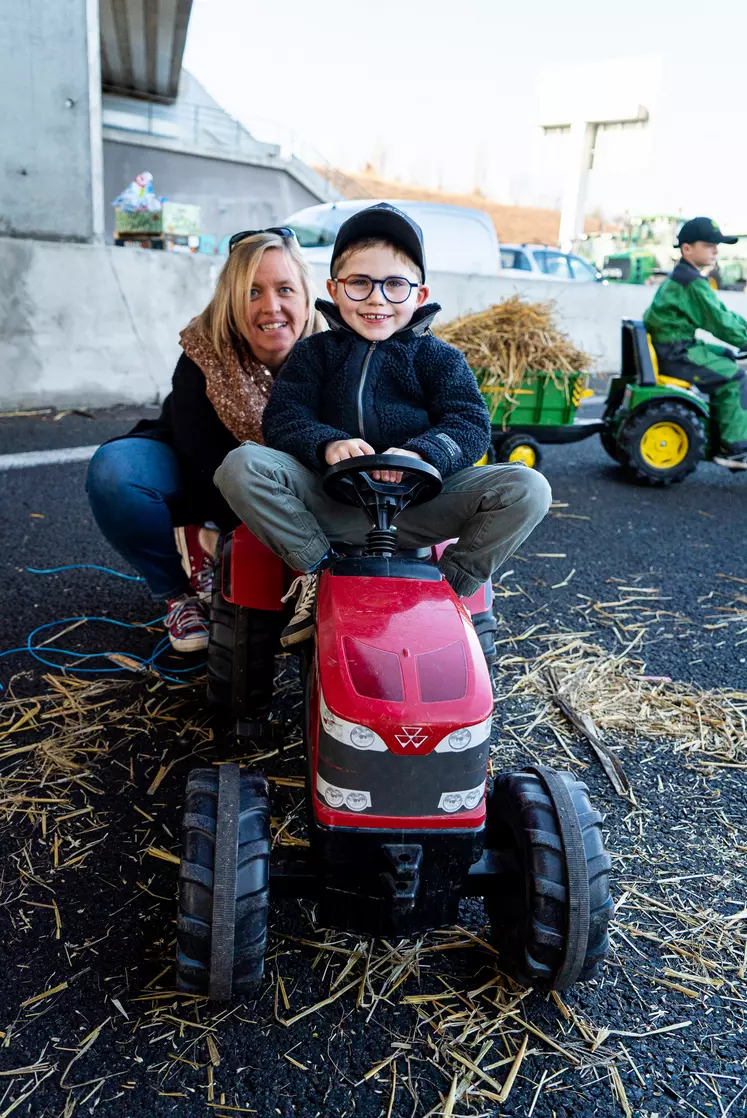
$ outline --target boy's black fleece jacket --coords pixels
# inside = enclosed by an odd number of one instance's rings
[[[418,309],[407,327],[383,342],[371,343],[347,327],[334,304],[319,300],[316,305],[330,323],[331,331],[318,333],[296,343],[274,383],[264,413],[262,427],[266,445],[290,454],[309,468],[319,471],[325,468],[324,449],[330,441],[362,437],[378,454],[393,446],[413,451],[438,469],[444,477],[473,464],[485,454],[490,444],[490,418],[474,376],[461,352],[432,335],[427,329],[440,307],[433,303]]]

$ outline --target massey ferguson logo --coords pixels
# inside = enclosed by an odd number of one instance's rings
[[[421,727],[411,727],[403,726],[399,733],[395,734],[395,739],[400,746],[404,749],[410,747],[419,748],[427,742],[428,738],[427,732]]]

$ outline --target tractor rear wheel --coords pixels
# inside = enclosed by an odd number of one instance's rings
[[[654,402],[629,417],[621,427],[619,433],[620,446],[627,458],[627,466],[636,479],[652,485],[666,485],[684,480],[705,457],[706,436],[702,420],[692,409],[681,403],[662,399]]]
[[[499,463],[522,463],[539,471],[541,470],[543,456],[540,444],[532,437],[518,433],[510,434],[498,436],[494,443],[495,461]]]
[[[609,886],[610,859],[604,848],[601,831],[602,816],[591,807],[587,787],[567,772],[556,772],[539,765],[524,771],[498,775],[487,805],[487,846],[508,854],[510,867],[498,893],[485,898],[493,942],[499,951],[499,967],[523,985],[544,989],[560,989],[595,977],[609,949],[608,924],[613,907]]]
[[[207,655],[207,701],[213,705],[229,707],[231,700],[233,661],[233,646],[237,607],[225,599],[222,592],[222,562],[224,537],[220,536],[216,551],[215,566],[209,610],[209,639]]]
[[[270,829],[270,806],[266,779],[254,773],[240,772],[237,765],[223,765],[209,769],[193,769],[188,778],[183,824],[183,843],[179,874],[179,905],[177,919],[177,986],[183,990],[226,1001],[233,993],[252,994],[263,978],[269,897]],[[232,810],[230,794],[236,799]]]
[[[233,716],[262,720],[268,717],[273,694],[274,660],[285,619],[283,611],[251,609],[231,603],[223,596],[222,573],[222,542],[216,555],[216,565],[210,607],[210,624],[207,660],[207,698],[212,705],[222,707]]]
[[[600,438],[603,448],[610,457],[619,464],[623,466],[628,466],[628,457],[621,448],[618,436],[619,432],[614,432],[608,427],[600,431]]]

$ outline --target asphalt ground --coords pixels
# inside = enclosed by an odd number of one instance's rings
[[[556,504],[501,577],[496,764],[507,768],[538,759],[580,771],[605,819],[617,907],[609,965],[601,979],[553,998],[496,983],[495,957],[481,945],[485,919],[477,901],[463,904],[462,931],[428,937],[422,945],[373,944],[319,930],[308,905],[274,904],[267,982],[259,999],[222,1010],[173,993],[172,959],[181,799],[188,769],[233,755],[203,706],[201,689],[134,672],[68,677],[20,652],[0,659],[0,762],[3,768],[0,909],[5,980],[0,997],[0,1112],[51,1116],[98,1111],[108,1116],[217,1114],[409,1116],[435,1114],[570,1116],[739,1115],[747,1110],[744,976],[747,824],[743,721],[734,768],[710,763],[674,736],[608,735],[633,789],[635,804],[616,794],[584,739],[548,716],[549,703],[516,686],[556,645],[578,634],[579,666],[598,655],[634,658],[638,677],[669,677],[686,685],[697,708],[702,689],[747,690],[747,622],[744,550],[747,477],[705,464],[681,486],[658,490],[631,485],[595,440],[547,449],[545,467]],[[160,615],[143,586],[92,569],[33,575],[27,569],[93,563],[131,574],[96,532],[84,497],[84,462],[0,472],[0,504],[5,532],[1,650],[25,645],[32,630],[56,619],[102,616],[138,624]],[[140,412],[123,409],[103,414],[0,418],[0,454],[95,444],[128,428]],[[255,761],[273,780],[274,812],[290,841],[303,841],[297,720],[300,700],[292,662],[279,660],[280,712],[292,726],[284,746]],[[160,634],[87,621],[67,633],[60,644],[76,651],[148,656]],[[529,1042],[506,1102],[496,1099],[524,1035]],[[166,672],[201,667],[183,658],[166,658]],[[83,662],[118,670],[115,660]]]

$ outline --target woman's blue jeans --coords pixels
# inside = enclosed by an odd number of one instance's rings
[[[170,508],[182,498],[182,482],[176,455],[169,445],[145,438],[124,438],[103,445],[95,453],[89,465],[86,488],[94,519],[105,538],[144,579],[154,596],[161,599],[172,598],[190,590],[190,584],[183,568],[174,537],[174,522]]]

